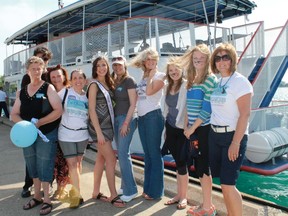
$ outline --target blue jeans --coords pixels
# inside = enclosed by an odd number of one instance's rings
[[[161,139],[162,133],[164,126],[164,118],[162,114],[161,109],[157,109],[148,113],[143,116],[139,117],[138,123],[138,127],[140,139],[143,147],[144,153],[144,161],[145,165],[144,172],[144,192],[152,198],[157,199],[163,196],[164,190],[164,172],[163,159],[161,153]]]
[[[115,142],[117,147],[118,153],[118,158],[120,167],[121,175],[121,189],[123,189],[123,193],[124,195],[129,196],[138,192],[133,172],[133,170],[130,152],[130,146],[133,135],[137,125],[137,121],[136,119],[132,119],[129,125],[130,130],[129,131],[127,135],[123,137],[120,133],[120,130],[125,120],[126,116],[127,115],[121,115],[116,117],[115,118],[114,126],[115,134]]]
[[[49,142],[44,142],[40,136],[38,136],[36,140],[31,146],[24,148],[23,147],[23,152],[27,168],[28,168],[29,174],[31,178],[38,178],[42,182],[52,182],[54,169],[55,160],[57,145],[56,140],[57,142],[57,129],[54,129],[54,130],[44,135],[49,139]]]

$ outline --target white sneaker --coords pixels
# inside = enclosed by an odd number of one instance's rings
[[[121,188],[117,190],[117,194],[119,195],[123,195],[123,189]]]
[[[136,193],[129,196],[123,195],[120,197],[121,200],[125,202],[129,202],[133,199],[137,197],[138,193]]]

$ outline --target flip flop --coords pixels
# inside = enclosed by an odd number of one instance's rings
[[[23,206],[23,210],[28,210],[33,208],[43,203],[43,202],[42,198],[41,200],[38,200],[34,198],[30,199],[28,203],[27,203]]]
[[[107,196],[106,196],[102,193],[100,192],[96,197],[92,195],[92,198],[95,199],[107,202],[108,201],[109,201]]]
[[[40,211],[40,215],[46,215],[50,213],[51,213],[53,206],[52,208],[52,204],[46,203],[44,202],[41,207]]]
[[[126,206],[124,200],[123,202],[120,198],[120,196],[116,196],[115,198],[111,200],[111,204],[116,207],[121,208],[125,207]]]
[[[187,199],[184,199],[180,201],[179,202],[177,206],[177,209],[180,210],[186,209],[187,205]]]
[[[180,200],[176,200],[173,198],[171,199],[170,199],[165,203],[163,204],[166,205],[173,205],[178,203],[179,201]]]

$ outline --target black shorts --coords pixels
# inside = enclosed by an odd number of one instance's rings
[[[248,136],[244,135],[240,143],[239,153],[239,157],[234,162],[229,160],[228,155],[228,150],[233,138],[235,131],[223,133],[216,133],[211,129],[209,136],[209,143],[210,153],[209,157],[211,170],[212,173],[212,177],[220,177],[220,184],[231,185],[236,185],[236,182],[239,176],[241,166],[245,156],[246,146],[247,146]]]
[[[182,167],[186,169],[187,165],[187,158],[186,143],[185,144],[186,138],[184,134],[184,130],[179,128],[175,128],[169,125],[166,120],[165,124],[166,132],[166,137],[165,142],[163,146],[163,149],[167,149],[172,155],[175,161],[177,170]]]
[[[194,157],[194,162],[196,174],[199,178],[202,178],[205,173],[208,177],[211,174],[209,164],[209,150],[208,139],[210,128],[210,123],[209,125],[201,126],[196,129],[194,133],[197,136],[198,140],[198,145],[200,154],[195,159]]]

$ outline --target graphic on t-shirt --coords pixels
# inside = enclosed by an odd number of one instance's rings
[[[71,117],[75,117],[85,119],[87,119],[88,107],[88,103],[69,96],[67,101],[66,110],[69,116]]]
[[[136,91],[138,95],[138,100],[145,100],[146,98],[146,88],[147,84],[146,80],[141,80],[139,84],[137,86]]]
[[[227,91],[226,91],[229,87],[229,85],[228,85],[221,87],[218,83],[218,85],[214,90],[211,96],[210,102],[212,102],[210,103],[216,106],[220,106],[223,105],[226,101]]]

